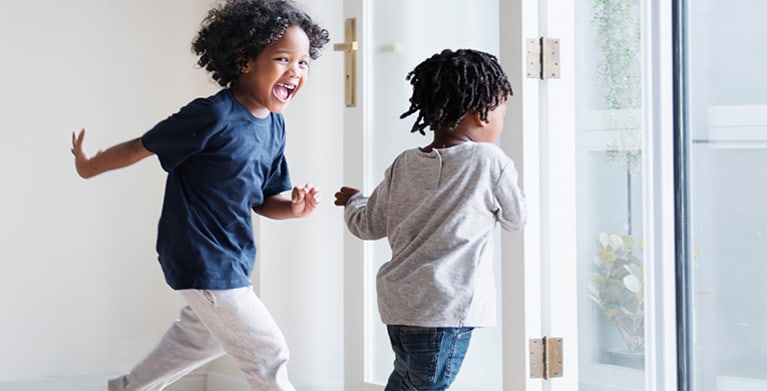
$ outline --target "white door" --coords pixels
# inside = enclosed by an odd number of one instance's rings
[[[381,179],[385,169],[399,152],[405,149],[428,144],[431,138],[409,132],[413,119],[400,120],[399,115],[409,107],[410,85],[404,77],[419,62],[444,48],[470,47],[494,53],[499,53],[498,18],[498,0],[487,1],[401,0],[382,1],[346,1],[346,18],[355,18],[357,43],[355,105],[346,109],[345,158],[345,184],[362,188],[368,194]],[[385,240],[364,243],[348,235],[346,243],[346,390],[381,390],[392,370],[393,356],[386,331],[378,316],[375,294],[375,274],[379,266],[389,258],[390,252]],[[470,351],[453,389],[501,390],[502,378],[501,328],[488,328],[474,332]],[[496,251],[497,257],[500,264],[500,251]],[[348,46],[338,49],[353,49]]]
[[[428,138],[409,133],[410,123],[398,117],[408,107],[409,87],[404,76],[420,61],[443,48],[472,47],[498,54],[514,88],[500,145],[515,160],[528,201],[529,219],[524,234],[501,234],[497,251],[500,327],[476,331],[463,368],[452,390],[581,390],[585,391],[670,389],[662,369],[674,365],[673,316],[665,317],[670,308],[657,308],[656,303],[673,303],[673,287],[668,290],[668,270],[636,261],[666,255],[661,238],[668,221],[648,210],[664,210],[649,202],[669,202],[652,195],[663,191],[662,172],[649,162],[663,162],[662,147],[646,148],[642,140],[653,140],[644,129],[660,132],[665,124],[655,116],[656,109],[643,104],[664,74],[649,76],[642,72],[649,52],[640,48],[648,35],[659,34],[647,18],[652,2],[627,1],[632,7],[604,14],[601,0],[568,1],[564,0],[496,0],[479,2],[467,0],[345,0],[345,17],[354,19],[357,45],[355,72],[354,104],[345,110],[345,183],[370,193],[395,155],[404,148],[428,144]],[[393,357],[375,302],[374,275],[380,264],[389,258],[386,241],[364,243],[347,234],[345,249],[346,328],[345,353],[346,389],[350,391],[381,390],[391,370]],[[530,339],[542,337],[563,338],[563,376],[546,380],[530,378]],[[559,39],[560,76],[552,79],[528,78],[527,40],[542,36]],[[611,261],[600,266],[616,266],[615,274],[601,280],[593,274],[602,272],[593,259],[600,256]],[[610,77],[624,78],[623,88],[610,92],[602,82]],[[657,312],[645,317],[645,307]],[[646,126],[652,120],[661,126]],[[653,104],[664,103],[660,96]]]

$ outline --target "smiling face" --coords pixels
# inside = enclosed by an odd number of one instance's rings
[[[286,31],[283,37],[265,47],[256,58],[250,59],[241,71],[239,78],[233,83],[232,88],[235,98],[247,108],[255,116],[261,118],[268,116],[270,112],[281,113],[305,83],[311,58],[309,53],[310,47],[309,38],[299,26],[291,26]]]

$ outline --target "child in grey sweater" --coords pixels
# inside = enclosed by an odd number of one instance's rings
[[[445,50],[424,61],[406,76],[413,86],[410,108],[400,118],[419,113],[411,131],[424,134],[427,126],[433,131],[433,141],[426,146],[403,151],[385,172],[384,179],[367,198],[356,188],[342,187],[335,195],[335,205],[345,206],[345,222],[351,233],[365,241],[388,237],[393,257],[381,267],[377,274],[377,293],[380,316],[387,328],[395,355],[395,367],[388,380],[386,391],[409,390],[445,390],[454,381],[467,350],[473,328],[496,325],[496,311],[492,243],[496,224],[513,233],[523,228],[526,217],[524,196],[517,183],[518,177],[513,161],[493,143],[502,131],[507,98],[512,92],[510,82],[494,56],[475,50],[464,49],[455,51]]]

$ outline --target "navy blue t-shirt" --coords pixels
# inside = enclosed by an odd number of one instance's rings
[[[263,120],[254,116],[236,100],[230,90],[225,89],[210,97],[197,99],[157,125],[141,137],[144,147],[157,155],[164,170],[168,173],[161,217],[158,226],[157,251],[166,281],[174,289],[230,289],[248,286],[255,259],[256,248],[252,228],[252,208],[262,204],[264,199],[291,189],[287,162],[284,155],[285,136],[283,115],[272,113]]]

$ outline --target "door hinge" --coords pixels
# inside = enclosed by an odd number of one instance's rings
[[[563,376],[563,352],[562,348],[563,338],[558,338],[544,337],[540,338],[530,339],[529,349],[530,351],[530,377],[535,379],[539,378],[546,379]]]
[[[542,37],[533,39],[527,39],[527,78],[536,78],[541,80],[560,77],[559,48],[559,39],[553,38],[547,38]]]

